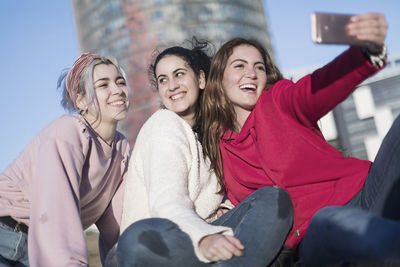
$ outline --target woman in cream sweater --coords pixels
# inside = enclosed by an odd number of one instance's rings
[[[142,128],[139,134],[130,160],[125,195],[121,228],[122,235],[119,240],[117,252],[118,266],[207,266],[217,262],[218,266],[266,266],[272,258],[268,254],[275,256],[280,248],[270,247],[274,239],[284,240],[285,235],[268,236],[263,234],[266,227],[277,227],[276,233],[288,232],[292,222],[292,210],[290,198],[282,189],[270,187],[261,189],[250,196],[246,202],[225,213],[220,208],[224,193],[219,186],[214,173],[210,171],[208,158],[204,155],[201,143],[201,117],[200,104],[202,92],[205,86],[210,64],[210,60],[204,51],[208,43],[201,43],[195,40],[194,48],[172,47],[160,52],[150,67],[150,71],[164,108],[152,115]],[[272,214],[266,214],[265,207],[268,203],[280,201],[285,208]],[[279,223],[271,226],[270,220],[278,218]]]

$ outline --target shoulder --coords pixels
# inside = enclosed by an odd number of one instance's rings
[[[185,123],[187,124],[181,117],[174,112],[166,109],[161,109],[157,111],[146,121],[146,124],[155,125],[162,125],[177,124],[181,124]]]
[[[275,90],[279,90],[280,88],[284,88],[290,86],[291,86],[295,83],[291,80],[287,79],[282,79],[278,81],[271,87],[275,89]]]
[[[57,143],[68,143],[74,145],[80,145],[81,147],[82,142],[85,142],[91,138],[90,127],[84,120],[83,118],[74,115],[66,114],[56,119],[52,122],[41,132],[40,136],[48,141],[53,140]]]
[[[37,134],[25,148],[24,151],[37,151],[33,153],[43,153],[43,155],[49,155],[53,153],[66,153],[63,155],[74,154],[74,157],[82,155],[82,152],[87,145],[89,138],[86,137],[86,127],[83,122],[79,122],[79,118],[77,116],[69,115],[63,115],[51,122]],[[21,152],[31,157],[31,153]]]
[[[57,134],[58,137],[67,137],[72,135],[76,132],[85,132],[87,128],[87,124],[78,117],[73,115],[65,114],[51,122],[43,131],[50,134]]]
[[[54,120],[49,126],[50,127],[60,130],[66,130],[70,131],[76,129],[86,129],[88,126],[86,122],[80,117],[73,115],[69,114],[65,114]]]
[[[175,113],[168,110],[159,110],[152,115],[145,123],[142,127],[135,142],[136,149],[143,146],[147,147],[141,149],[148,149],[151,147],[160,147],[169,148],[176,147],[185,148],[197,143],[196,142],[196,137],[189,124]]]
[[[149,134],[156,135],[180,132],[192,132],[190,125],[183,120],[180,116],[173,112],[165,109],[157,111],[146,121],[141,130],[141,132],[145,132]]]
[[[287,79],[282,79],[278,81],[270,88],[270,91],[274,94],[278,94],[284,90],[296,84],[291,80]]]
[[[268,89],[262,92],[261,97],[260,96],[261,101],[264,101],[268,99],[269,98],[275,98],[277,97],[288,88],[293,86],[294,84],[294,82],[288,79],[281,79],[274,84]]]

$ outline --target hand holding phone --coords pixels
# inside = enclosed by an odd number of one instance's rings
[[[312,39],[315,43],[324,44],[341,44],[362,45],[366,43],[358,40],[353,37],[349,36],[346,32],[346,27],[350,21],[350,18],[355,15],[349,14],[344,14],[326,13],[316,12],[311,14],[312,35]]]
[[[325,13],[316,12],[311,15],[312,33],[313,41],[317,43],[336,44],[347,44],[367,47],[369,51],[374,52],[380,51],[384,44],[388,26],[385,16],[383,14],[375,13],[368,13],[360,15],[345,14]]]

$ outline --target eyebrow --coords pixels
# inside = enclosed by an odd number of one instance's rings
[[[173,74],[174,74],[182,70],[184,71],[188,71],[187,70],[186,68],[179,68],[175,70],[174,69]]]
[[[249,62],[243,59],[239,59],[241,58],[233,60],[230,64],[231,65],[234,63],[239,61],[240,62],[247,63]],[[265,66],[264,62],[258,61],[254,63],[254,65],[261,64]]]
[[[107,77],[103,77],[105,78],[101,78],[95,81],[94,80],[94,84],[95,84],[102,81],[107,81],[111,80]],[[123,79],[125,80],[126,79],[122,76],[120,75],[116,77],[116,80]]]
[[[163,74],[159,74],[161,75],[157,76],[157,79],[158,81],[160,77],[166,77],[168,75]]]
[[[188,71],[187,70],[186,68],[179,68],[175,69],[172,73],[174,74],[182,70],[184,71]],[[164,74],[159,74],[161,75],[157,76],[157,80],[161,77],[165,77],[168,75]]]
[[[102,81],[107,81],[111,79],[108,78],[101,78],[97,80],[93,83],[95,84]]]

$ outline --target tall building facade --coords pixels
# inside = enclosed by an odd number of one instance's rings
[[[159,101],[148,80],[147,69],[155,49],[173,45],[179,45],[195,36],[201,39],[207,39],[217,48],[226,41],[237,36],[256,39],[262,43],[268,50],[272,51],[270,39],[262,1],[258,0],[247,1],[243,0],[72,0],[81,52],[89,51],[107,55],[113,55],[121,64],[127,73],[129,83],[131,87],[131,109],[130,114],[121,129],[133,143],[138,131],[144,122],[160,105]]]
[[[393,55],[388,58],[386,67],[375,75],[367,79],[348,97],[331,112],[320,121],[320,127],[325,137],[329,142],[340,150],[345,155],[365,159],[374,160],[375,157],[384,137],[388,131],[394,120],[400,113],[400,55]],[[305,69],[290,73],[285,75],[296,80],[306,74],[313,71],[310,69]]]
[[[350,156],[372,160],[374,159],[382,141],[396,117],[400,114],[400,55],[389,57],[387,67],[372,77],[364,81],[357,89],[357,90],[344,101],[334,110],[334,115],[341,147],[345,153]]]

